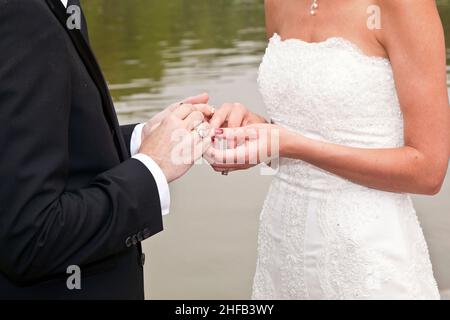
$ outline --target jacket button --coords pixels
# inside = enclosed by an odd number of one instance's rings
[[[140,260],[139,263],[142,268],[145,264],[146,258],[146,257],[144,253],[143,252],[140,256]]]
[[[147,227],[145,230],[144,228],[143,234],[144,240],[150,237],[150,231]]]
[[[138,244],[138,240],[136,235],[133,235],[131,241],[132,241],[132,245],[135,246]]]
[[[130,248],[132,245],[132,241],[131,237],[128,237],[125,242],[127,248]]]
[[[142,232],[138,232],[137,236],[137,240],[140,242],[144,241],[145,240]]]

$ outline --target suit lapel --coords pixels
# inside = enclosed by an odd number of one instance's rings
[[[128,150],[122,137],[117,117],[111,97],[105,80],[102,73],[99,65],[88,43],[80,30],[76,29],[70,30],[66,25],[68,17],[69,17],[64,6],[60,0],[46,0],[49,6],[69,35],[83,62],[87,70],[97,87],[101,95],[102,101],[102,105],[105,116],[114,137],[115,143],[118,150],[120,159],[123,161],[128,157]],[[82,25],[86,30],[86,24]]]

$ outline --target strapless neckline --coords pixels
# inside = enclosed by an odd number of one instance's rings
[[[327,47],[334,48],[338,47],[344,50],[346,50],[354,54],[364,60],[370,61],[372,63],[383,65],[391,68],[391,61],[387,58],[379,56],[372,56],[365,53],[357,44],[350,40],[343,37],[330,37],[322,41],[313,42],[309,42],[298,38],[293,38],[283,39],[277,32],[270,38],[269,43],[289,44],[305,46],[316,47]]]

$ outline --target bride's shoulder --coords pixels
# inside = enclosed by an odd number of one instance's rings
[[[279,1],[277,0],[265,0],[264,2],[266,7],[269,6],[276,6]]]
[[[264,1],[266,14],[272,17],[276,16],[277,12],[279,12],[281,4],[279,0],[266,0]]]
[[[275,17],[281,11],[283,4],[284,3],[278,0],[265,0],[264,3],[265,5],[266,15],[268,15],[272,17]]]
[[[278,28],[277,28],[279,16],[280,8],[280,1],[278,0],[265,0],[265,9],[266,25],[267,37],[269,38],[274,34],[278,32]]]
[[[386,14],[395,16],[397,18],[408,16],[412,14],[420,16],[424,16],[431,11],[437,10],[436,0],[404,1],[406,0],[376,0],[375,2],[380,6],[382,10],[381,12]]]
[[[383,27],[381,29],[381,36],[386,41],[392,40],[396,43],[402,38],[406,40],[411,38],[416,39],[427,33],[439,32],[442,26],[440,22],[439,14],[437,9],[436,0],[407,1],[403,0],[376,0],[376,2],[380,8],[381,18]]]

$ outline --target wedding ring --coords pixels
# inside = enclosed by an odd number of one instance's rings
[[[204,124],[201,124],[195,128],[195,130],[199,136],[203,139],[207,138],[209,135],[209,129],[204,126],[202,125]]]
[[[216,111],[217,110],[213,107],[212,106],[210,111],[212,116],[213,115],[214,115]]]

